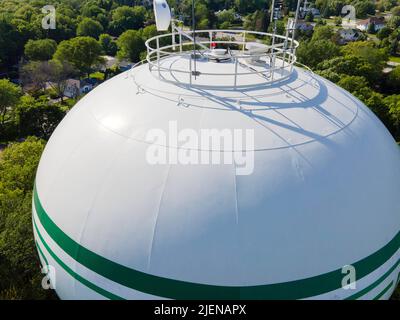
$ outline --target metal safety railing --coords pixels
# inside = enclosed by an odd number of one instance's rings
[[[299,43],[290,37],[274,34],[254,31],[236,30],[200,30],[184,32],[177,28],[173,28],[174,32],[153,37],[146,41],[147,55],[147,60],[150,70],[157,72],[159,76],[164,72],[168,72],[186,74],[189,83],[193,85],[193,78],[204,75],[211,76],[227,76],[232,79],[231,86],[237,87],[239,77],[255,74],[261,75],[265,80],[266,83],[276,81],[288,77],[291,73],[296,62],[296,57],[295,53]],[[192,71],[195,64],[196,54],[206,59],[212,58],[213,48],[218,47],[228,48],[229,55],[228,58],[232,65],[232,72],[206,72]],[[162,64],[163,59],[171,56],[184,56],[189,57],[187,66],[183,67],[174,67]],[[254,61],[265,62],[256,67],[243,63],[250,60]],[[253,50],[248,50],[248,44],[256,44],[260,46]],[[239,69],[239,65],[244,67]]]

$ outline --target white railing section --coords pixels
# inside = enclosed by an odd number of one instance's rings
[[[290,37],[274,34],[254,31],[236,30],[200,30],[184,32],[177,28],[174,32],[153,37],[146,41],[147,55],[147,60],[150,71],[156,71],[159,76],[164,72],[187,74],[188,83],[195,85],[193,78],[205,76],[227,76],[233,80],[228,86],[236,87],[238,83],[238,79],[243,76],[257,74],[265,78],[265,83],[277,81],[289,77],[296,62],[296,57],[295,53],[298,46],[298,42]],[[219,72],[201,72],[193,70],[195,63],[193,53],[194,42],[196,45],[196,54],[206,59],[212,56],[214,46],[228,48],[229,55],[228,59],[232,65],[232,71],[223,73]],[[188,57],[189,65],[184,68],[174,68],[169,65],[166,66],[162,65],[162,60],[171,56],[184,56]],[[261,68],[251,67],[251,65],[242,62],[250,60],[266,61]],[[264,45],[264,49],[248,50],[245,45],[250,43],[255,43]],[[239,69],[244,71],[239,71],[238,65],[244,67]]]

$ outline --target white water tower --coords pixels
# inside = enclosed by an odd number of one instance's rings
[[[286,36],[241,30],[201,30],[187,33],[173,26],[171,33],[159,35],[147,41],[148,58],[128,71],[105,82],[79,101],[54,132],[42,156],[36,178],[33,207],[35,237],[42,264],[55,267],[56,293],[63,299],[388,299],[399,281],[400,207],[400,153],[395,142],[385,127],[365,105],[345,90],[306,69],[295,66],[297,42],[293,38],[293,29],[287,30]],[[234,152],[224,144],[211,148],[177,145],[170,138],[157,145],[146,138],[151,130],[170,133],[171,122],[180,130],[189,129],[199,135],[204,129],[229,132],[249,130],[254,133],[254,143],[235,151],[252,156],[253,171],[246,175],[237,175],[238,163],[185,163],[174,161],[158,164],[148,163],[148,149],[156,146],[167,152],[201,152],[206,155],[228,155]],[[166,1],[154,2],[158,30],[168,30],[170,15]],[[346,275],[357,282],[355,288],[346,287]]]

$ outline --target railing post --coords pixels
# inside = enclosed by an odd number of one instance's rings
[[[172,47],[173,51],[176,51],[176,48],[175,43],[176,45],[175,36],[175,24],[173,18],[171,21],[172,37]]]
[[[243,38],[243,45],[242,49],[243,53],[245,52],[245,48],[246,38],[246,31],[244,31]]]
[[[209,47],[211,51],[212,48],[212,31],[209,31]]]
[[[192,55],[190,52],[190,56],[189,63],[190,64],[189,66],[190,80],[189,78],[190,82],[190,85],[192,85]]]
[[[180,32],[179,35],[179,41],[180,49],[180,53],[182,53],[182,36]]]
[[[238,58],[235,58],[235,67],[234,82],[234,87],[236,91],[237,83],[237,78],[238,62]]]
[[[149,70],[151,71],[151,62],[150,64],[151,60],[151,56],[150,45],[147,45],[147,55],[146,59],[148,63]]]
[[[157,62],[158,74],[160,77],[160,56],[159,39],[157,36],[156,40],[157,46]]]

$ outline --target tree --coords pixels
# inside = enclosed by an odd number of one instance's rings
[[[371,34],[375,34],[376,32],[375,24],[374,23],[370,23],[368,26],[367,33]]]
[[[364,101],[367,106],[376,114],[385,125],[389,128],[391,127],[391,121],[389,117],[388,111],[388,107],[384,102],[384,96],[380,93],[373,91],[372,90],[368,98]]]
[[[11,144],[3,151],[0,157],[0,274],[0,298],[29,299],[43,299],[52,297],[52,292],[41,287],[41,280],[43,276],[40,272],[38,256],[35,247],[33,236],[31,214],[32,191],[34,179],[39,160],[45,145],[44,141],[32,137],[23,142]]]
[[[342,17],[338,16],[334,18],[334,22],[336,26],[338,26],[342,25]]]
[[[398,1],[396,0],[381,0],[383,8],[386,11],[388,11],[395,7],[398,3]]]
[[[146,9],[142,6],[128,7],[130,6],[123,6],[119,7],[112,12],[112,20],[109,27],[111,34],[117,36],[121,34],[125,31],[131,29],[138,29],[143,28],[146,14]]]
[[[399,136],[400,132],[400,94],[395,94],[397,95],[392,95],[388,96],[384,99],[384,103],[388,106],[389,111],[389,115],[390,115],[397,132],[397,137]]]
[[[317,40],[315,41],[305,41],[301,43],[296,52],[297,57],[300,62],[312,68],[316,68],[318,64],[325,60],[328,60],[334,57],[339,55],[340,51],[338,47],[332,42],[328,40]]]
[[[25,193],[32,191],[35,178],[36,169],[45,143],[41,139],[31,137],[22,143],[14,143],[5,148],[0,157],[0,182],[4,188],[11,190],[20,190]]]
[[[368,82],[365,77],[361,76],[355,76],[343,75],[337,84],[341,87],[348,91],[365,103],[367,104],[367,102],[371,97],[374,92],[369,86]]]
[[[50,39],[42,39],[38,40],[30,40],[26,43],[24,52],[26,57],[30,60],[37,61],[46,61],[51,59],[56,51],[57,47],[57,43],[54,40]]]
[[[366,0],[357,0],[351,3],[354,6],[356,10],[356,14],[357,18],[366,18],[368,14],[369,15],[374,15],[375,13],[375,5],[372,1]]]
[[[389,21],[388,24],[388,26],[394,29],[398,28],[399,26],[400,28],[400,16],[392,16]]]
[[[263,10],[258,10],[253,13],[246,16],[244,20],[244,28],[247,30],[252,30],[257,31],[264,32],[268,29],[269,23],[268,12]]]
[[[57,10],[57,22],[56,29],[51,29],[47,31],[47,37],[51,38],[57,41],[58,42],[64,40],[70,39],[76,35],[76,20],[70,16],[63,14],[60,11],[62,10]],[[41,24],[40,20],[35,23],[40,26],[41,26]]]
[[[106,55],[115,56],[117,52],[118,48],[117,44],[109,34],[101,34],[99,38],[99,42],[102,47],[103,50]]]
[[[119,38],[117,42],[119,50],[117,55],[121,59],[127,59],[133,62],[139,61],[140,53],[145,49],[144,42],[139,31],[133,30],[128,30],[122,34]]]
[[[312,38],[312,41],[321,40],[331,40],[334,34],[334,30],[332,26],[326,25],[322,26],[319,26],[315,28]]]
[[[45,96],[35,100],[32,96],[25,96],[21,98],[21,103],[16,110],[16,120],[19,128],[20,136],[24,137],[33,135],[43,139],[48,140],[57,126],[66,114],[66,110],[58,105],[56,104],[50,105]]]
[[[61,99],[61,103],[63,103],[64,93],[67,86],[67,80],[72,77],[76,76],[78,73],[76,69],[72,65],[66,61],[61,62],[57,60],[52,60],[48,62],[48,74],[49,84],[51,87]]]
[[[4,127],[7,120],[7,113],[10,112],[10,109],[15,107],[19,101],[20,97],[21,97],[22,93],[19,87],[15,85],[8,80],[4,79],[0,79],[0,133],[4,133]]]
[[[143,40],[146,41],[151,38],[156,36],[158,33],[156,26],[156,25],[152,24],[154,25],[145,26],[147,27],[143,28],[141,32]],[[160,39],[160,44],[163,40],[164,39]]]
[[[78,24],[77,31],[77,35],[80,36],[85,36],[92,37],[98,39],[100,35],[103,31],[103,27],[102,26],[99,22],[94,20],[90,18],[85,18]]]
[[[351,76],[345,75],[339,80],[338,85],[348,91],[352,93],[363,93],[364,89],[368,89],[368,83],[364,76]]]
[[[255,0],[234,0],[234,5],[236,9],[239,13],[244,13],[253,12],[257,10],[261,10],[261,9],[265,8],[265,1]]]
[[[225,10],[221,11],[217,17],[218,23],[221,26],[223,23],[225,27],[221,27],[222,29],[227,28],[229,28],[231,25],[235,20],[235,11],[232,9],[228,9],[230,10]]]
[[[400,16],[400,6],[396,6],[392,8],[391,11],[392,15],[395,16]]]
[[[355,42],[352,42],[343,47],[342,51],[344,55],[351,55],[362,58],[369,63],[373,65],[377,65],[383,69],[384,66],[388,58],[387,51],[386,53],[385,49],[376,48],[373,42],[363,41],[359,41]]]
[[[311,11],[307,13],[305,17],[305,21],[308,22],[313,22],[314,20],[314,16],[312,12]]]
[[[374,65],[370,63],[361,57],[356,56],[352,55],[347,55],[345,56],[339,56],[332,59],[321,62],[317,67],[319,75],[323,71],[332,72],[336,74],[341,75],[364,76],[372,84],[376,83],[380,79],[382,72],[380,65]],[[340,81],[338,80],[333,82]]]
[[[50,80],[49,71],[49,66],[47,61],[32,61],[20,67],[20,78],[25,90],[34,93],[40,91],[45,90],[47,84]]]
[[[69,40],[64,41],[60,43],[54,56],[55,59],[61,62],[66,61],[72,65],[81,72],[86,73],[89,77],[89,74],[94,66],[99,65],[105,61],[101,58],[102,48],[100,44],[94,39],[90,37],[77,37]]]
[[[399,92],[400,90],[400,66],[398,66],[392,70],[388,75],[387,84],[388,87],[395,92]]]
[[[0,15],[0,65],[9,66],[17,61],[18,57],[23,50],[23,45],[20,33],[18,31],[15,25],[13,25],[8,17],[4,15]]]
[[[386,27],[384,27],[377,32],[377,38],[382,41],[384,39],[390,36],[390,35],[392,31],[391,29],[385,26]]]

